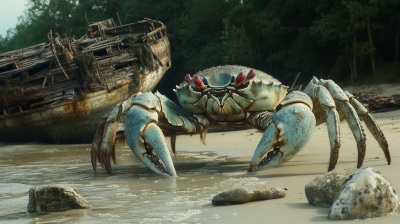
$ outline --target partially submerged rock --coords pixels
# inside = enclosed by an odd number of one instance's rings
[[[391,185],[383,176],[380,172],[372,168],[365,168],[352,174],[351,176],[344,185],[343,189],[338,197],[334,202],[329,213],[328,217],[332,219],[365,219],[383,215],[397,211],[399,208],[399,202],[398,197]]]
[[[305,189],[305,193],[309,203],[313,205],[329,208],[337,197],[338,197],[343,187],[344,182],[350,177],[350,175],[358,171],[360,169],[345,169],[341,168],[343,169],[338,169],[321,175],[316,178],[308,184],[306,185]]]
[[[39,186],[29,189],[29,202],[27,208],[27,212],[48,212],[63,211],[71,209],[80,208],[87,208],[91,207],[87,201],[72,188],[68,186]]]
[[[230,190],[220,193],[214,196],[212,200],[212,205],[238,204],[242,204],[250,201],[261,200],[266,200],[271,199],[282,198],[286,196],[286,191],[278,186],[273,186],[258,185],[251,187],[243,187]]]

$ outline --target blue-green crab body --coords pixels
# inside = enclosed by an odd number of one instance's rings
[[[191,113],[204,113],[214,121],[233,121],[235,122],[242,121],[248,118],[249,112],[256,111],[273,111],[286,96],[288,87],[283,85],[277,80],[265,73],[260,71],[241,66],[218,66],[201,71],[196,74],[201,80],[203,85],[197,86],[195,82],[188,80],[184,82],[174,90],[178,98],[180,105],[187,111]],[[251,79],[246,77],[241,83],[237,83],[237,79],[240,73],[249,74],[252,70],[256,75]]]
[[[303,92],[293,91],[287,94],[288,87],[284,86],[277,80],[263,72],[240,66],[218,66],[197,73],[193,78],[188,74],[185,78],[185,82],[176,87],[175,91],[181,107],[159,93],[137,93],[127,100],[117,105],[105,121],[101,123],[95,135],[91,151],[93,167],[95,171],[97,158],[110,175],[111,167],[110,156],[115,160],[115,143],[125,139],[133,152],[146,166],[158,174],[173,176],[177,174],[164,136],[171,136],[171,151],[176,152],[175,142],[178,133],[193,134],[200,134],[200,139],[204,143],[208,128],[229,127],[248,127],[255,128],[264,133],[262,138],[257,147],[249,167],[249,172],[279,165],[288,161],[296,155],[307,143],[313,134],[316,125],[327,122],[331,153],[328,171],[334,169],[338,159],[340,144],[340,122],[338,110],[347,121],[357,143],[358,157],[357,167],[361,167],[365,155],[366,139],[359,117],[362,117],[366,125],[380,145],[390,165],[390,156],[387,142],[379,127],[365,108],[350,94],[344,91],[331,80],[319,80],[314,77]],[[124,131],[118,132],[118,119],[121,114],[126,114],[125,127]]]

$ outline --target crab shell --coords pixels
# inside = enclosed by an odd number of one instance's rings
[[[199,88],[197,79],[197,85],[190,77],[174,89],[180,104],[185,110],[191,113],[205,113],[212,119],[216,121],[241,121],[246,119],[250,111],[272,111],[276,108],[286,95],[288,87],[281,84],[280,82],[264,72],[257,70],[253,70],[256,77],[248,75],[241,83],[237,83],[236,78],[242,72],[247,75],[252,69],[244,66],[229,65],[223,66],[213,67],[199,72],[194,76],[198,75],[202,82]]]

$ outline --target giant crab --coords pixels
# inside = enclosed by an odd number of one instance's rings
[[[248,170],[249,172],[279,165],[288,161],[296,155],[309,141],[317,125],[327,123],[330,145],[330,158],[328,171],[333,170],[338,160],[340,145],[340,118],[346,119],[357,143],[358,157],[357,168],[362,166],[366,150],[366,137],[360,121],[361,117],[366,125],[381,147],[389,165],[391,160],[387,142],[381,130],[366,108],[349,93],[342,90],[334,81],[313,78],[303,92],[295,91],[287,93],[288,87],[264,72],[241,66],[218,66],[198,72],[192,79],[188,73],[185,77],[185,81],[174,89],[179,101],[180,107],[160,93],[137,93],[125,101],[116,105],[108,117],[99,125],[91,147],[92,166],[95,172],[97,160],[111,174],[111,158],[115,161],[115,146],[124,139],[138,159],[156,173],[163,175],[177,176],[172,160],[170,151],[167,146],[165,136],[171,136],[172,152],[176,152],[176,137],[178,133],[194,134],[199,133],[201,141],[205,144],[205,139],[208,129],[222,126],[245,127],[255,128],[264,133],[256,149]],[[122,114],[126,114],[125,125],[125,132],[117,132],[118,126],[118,119]]]

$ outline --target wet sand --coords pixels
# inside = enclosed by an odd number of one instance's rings
[[[164,178],[155,174],[137,160],[127,146],[122,146],[117,149],[118,165],[113,165],[114,176],[110,176],[98,165],[98,174],[94,173],[91,167],[89,152],[90,145],[51,145],[35,144],[13,145],[0,144],[0,220],[12,223],[93,223],[98,222],[121,223],[159,223],[174,222],[197,223],[257,223],[288,223],[333,222],[327,218],[329,209],[309,205],[304,193],[304,186],[317,176],[327,171],[329,156],[329,144],[326,125],[317,126],[314,136],[305,148],[290,161],[278,167],[251,173],[246,173],[249,163],[262,134],[253,130],[212,133],[207,134],[207,146],[202,145],[198,136],[177,136],[177,156],[173,158],[178,176],[177,178]],[[394,189],[400,192],[400,110],[392,112],[373,114],[386,136],[392,157],[392,165],[387,165],[382,150],[367,130],[367,151],[363,167],[372,167],[378,170],[391,182]],[[72,186],[92,204],[93,208],[37,215],[25,213],[28,200],[28,191],[30,187],[43,184],[59,184]],[[282,199],[252,202],[240,205],[218,206],[211,206],[211,198],[219,192],[254,182],[281,186],[288,189],[286,197]],[[341,122],[342,146],[336,168],[356,168],[357,155],[356,144],[346,122]],[[390,216],[356,221],[351,223],[367,222],[372,223],[400,223],[400,212]]]
[[[304,149],[290,161],[278,167],[247,174],[257,177],[259,181],[265,181],[269,184],[281,186],[288,189],[286,197],[282,199],[252,202],[241,205],[215,206],[203,212],[202,215],[219,217],[219,221],[234,223],[264,222],[273,223],[298,223],[321,222],[333,222],[327,218],[329,208],[321,208],[309,204],[305,196],[304,186],[319,175],[327,172],[329,157],[329,144],[327,130],[327,126],[324,124],[317,127],[313,137]],[[388,141],[392,160],[391,165],[387,165],[383,152],[371,134],[366,129],[367,139],[367,150],[363,167],[373,167],[382,173],[389,181],[395,190],[400,191],[400,111],[373,114]],[[238,156],[237,161],[242,161],[238,170],[245,171],[262,134],[253,130],[210,134],[207,139],[209,148],[216,149],[220,148],[217,153],[223,155]],[[355,168],[357,160],[357,150],[355,140],[345,120],[341,125],[341,141],[342,145],[336,169],[341,168]],[[368,221],[368,223],[400,223],[400,212],[389,216],[351,222],[356,223]],[[180,147],[192,144],[194,137],[182,137],[177,139]],[[199,148],[206,150],[205,146]]]

